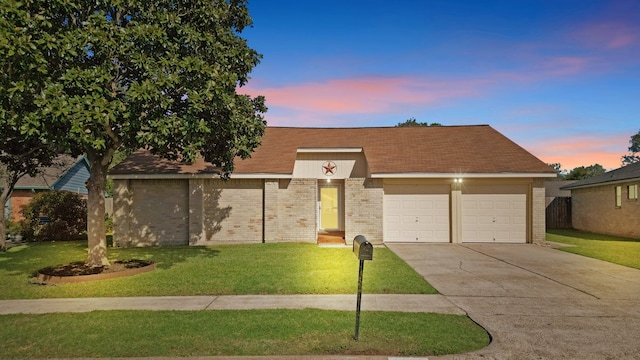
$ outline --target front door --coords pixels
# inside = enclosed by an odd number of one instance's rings
[[[338,186],[323,186],[319,188],[320,205],[320,229],[327,230],[340,230],[340,192]]]

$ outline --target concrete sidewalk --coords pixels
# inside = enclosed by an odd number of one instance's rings
[[[21,300],[0,300],[0,315],[20,313],[27,314],[38,314],[60,312],[87,312],[97,310],[179,310],[185,311],[214,310],[280,309],[301,309],[308,308],[351,311],[355,311],[357,299],[355,295],[243,295],[239,296],[197,296],[175,297],[125,297],[41,299]],[[466,313],[442,295],[427,295],[363,294],[361,308],[364,311],[430,312],[434,313],[463,314]]]

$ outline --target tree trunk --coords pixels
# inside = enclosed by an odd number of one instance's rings
[[[0,251],[6,251],[7,247],[6,240],[6,227],[5,218],[4,205],[1,213],[0,216],[0,245]]]
[[[4,181],[2,183],[3,188],[0,196],[0,203],[2,204],[2,208],[0,212],[0,251],[4,251],[7,249],[6,238],[6,227],[5,210],[6,204],[8,200],[11,195],[11,190],[12,190],[9,186],[8,182]]]
[[[109,164],[103,166],[103,160],[101,156],[88,152],[87,155],[90,165],[90,176],[87,182],[88,196],[87,206],[88,246],[88,256],[87,265],[92,266],[98,266],[109,265],[107,254],[106,236],[105,227],[105,201],[104,194],[106,186],[106,176]]]

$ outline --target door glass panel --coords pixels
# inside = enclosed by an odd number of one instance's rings
[[[321,229],[339,229],[339,202],[338,187],[320,187],[321,209]]]

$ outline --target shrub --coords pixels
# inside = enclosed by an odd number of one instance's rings
[[[7,235],[8,234],[14,234],[21,233],[22,229],[21,223],[16,221],[6,220],[5,222]]]
[[[86,201],[80,196],[74,193],[61,191],[51,191],[36,194],[28,205],[23,208],[22,213],[25,219],[22,223],[23,227],[23,235],[26,239],[41,241],[66,240],[77,240],[86,239],[87,220],[87,210]],[[45,218],[49,221],[40,223]]]

